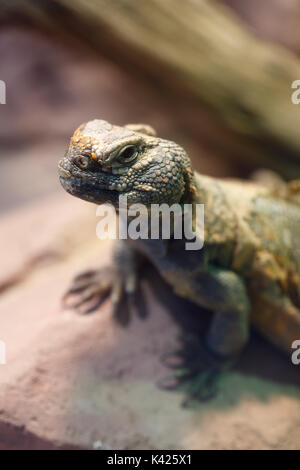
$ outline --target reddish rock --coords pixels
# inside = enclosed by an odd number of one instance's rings
[[[300,448],[300,404],[299,371],[284,357],[256,336],[247,349],[237,369],[224,378],[219,396],[207,403],[200,403],[189,409],[180,408],[183,392],[169,392],[159,389],[156,382],[170,372],[161,362],[161,355],[178,344],[177,333],[186,334],[204,324],[205,314],[190,304],[174,297],[172,293],[154,273],[145,271],[142,286],[143,313],[149,312],[146,316],[135,315],[127,328],[116,325],[111,316],[109,300],[96,313],[80,317],[71,311],[62,311],[60,300],[72,277],[78,270],[107,263],[110,255],[109,242],[98,242],[95,236],[96,217],[92,206],[61,194],[3,218],[0,227],[2,254],[0,313],[0,339],[7,343],[7,365],[0,365],[0,448],[100,448],[127,449],[151,448],[239,449],[254,448],[265,449]]]

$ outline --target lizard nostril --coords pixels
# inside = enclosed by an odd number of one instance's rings
[[[90,164],[89,158],[87,156],[79,155],[81,156],[77,156],[74,160],[74,162],[79,168],[83,169],[87,169],[89,166],[89,162]]]

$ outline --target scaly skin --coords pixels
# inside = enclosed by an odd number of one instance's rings
[[[150,204],[203,203],[205,208],[205,240],[203,249],[198,251],[184,251],[184,240],[127,240],[116,243],[113,270],[92,272],[78,276],[66,296],[77,295],[75,306],[90,311],[94,309],[105,294],[110,291],[116,312],[124,293],[132,297],[137,285],[136,269],[141,256],[147,257],[156,267],[165,280],[171,285],[176,293],[215,313],[204,344],[190,369],[196,377],[190,384],[189,398],[209,395],[214,388],[221,371],[229,367],[248,341],[250,321],[273,343],[289,353],[293,340],[300,338],[300,205],[294,197],[300,186],[294,182],[289,186],[282,183],[277,193],[275,186],[211,178],[194,172],[186,152],[178,144],[156,137],[152,127],[140,124],[119,127],[100,120],[94,120],[82,125],[75,131],[65,156],[59,163],[60,180],[66,191],[78,197],[98,204],[109,202],[117,207],[119,194],[126,194],[128,205],[141,202],[150,209]],[[183,373],[181,379],[191,378]]]

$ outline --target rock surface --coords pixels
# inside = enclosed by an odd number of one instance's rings
[[[94,207],[61,193],[10,214],[0,221],[1,247],[0,339],[6,343],[6,365],[0,365],[0,449],[106,448],[125,449],[300,449],[300,370],[255,334],[237,369],[224,378],[219,396],[207,403],[198,403],[189,409],[180,408],[183,392],[161,390],[155,383],[170,372],[161,362],[161,354],[177,346],[179,334],[201,329],[208,316],[190,304],[174,297],[169,288],[149,269],[143,275],[142,284],[143,316],[135,315],[127,329],[116,325],[111,318],[109,300],[96,313],[80,317],[71,311],[62,311],[60,300],[72,277],[79,270],[109,262],[110,243],[97,241],[95,233],[96,217]]]

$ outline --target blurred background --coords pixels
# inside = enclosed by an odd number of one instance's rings
[[[175,299],[169,288],[152,273],[149,282],[142,280],[143,300],[147,303],[150,315],[142,320],[135,318],[131,327],[125,331],[116,329],[107,303],[95,314],[82,318],[69,311],[62,314],[60,300],[74,274],[87,267],[108,261],[109,248],[100,249],[95,236],[95,211],[92,206],[67,195],[60,186],[57,175],[57,163],[63,154],[71,136],[80,123],[97,118],[120,124],[142,122],[152,125],[160,136],[176,141],[187,150],[197,170],[209,175],[248,178],[256,168],[270,168],[286,179],[300,178],[300,106],[292,103],[292,82],[300,79],[300,0],[71,0],[1,0],[0,25],[0,79],[6,82],[6,104],[0,104],[0,244],[1,248],[0,297],[0,339],[7,343],[7,365],[0,368],[0,449],[15,448],[185,448],[189,449],[300,448],[300,373],[282,355],[255,334],[238,368],[223,379],[221,394],[211,402],[189,411],[180,407],[181,395],[159,391],[155,381],[169,373],[158,358],[177,344],[176,339],[181,330],[200,335],[199,309],[181,299]]]
[[[210,175],[247,177],[255,167],[271,167],[289,179],[300,174],[300,108],[291,103],[291,83],[300,77],[300,6],[298,0],[235,0],[206,1],[202,0],[148,0],[98,0],[8,1],[2,0],[0,41],[1,75],[7,86],[7,104],[1,106],[0,143],[0,208],[2,212],[23,203],[57,190],[56,162],[62,154],[70,136],[79,123],[95,118],[105,119],[114,123],[145,122],[153,125],[161,136],[176,140],[188,150],[197,169]]]

